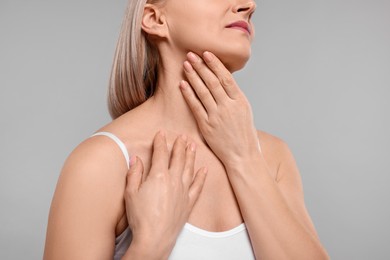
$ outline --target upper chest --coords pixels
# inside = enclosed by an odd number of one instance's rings
[[[208,168],[208,174],[201,193],[189,217],[188,222],[196,226],[206,230],[219,231],[227,230],[243,222],[238,203],[236,199],[234,190],[229,180],[229,176],[224,167],[223,163],[219,160],[208,146],[198,142],[197,145],[194,172],[204,166]],[[128,150],[131,154],[135,154],[140,157],[144,165],[144,172],[147,173],[151,170],[153,154],[152,144],[147,145],[142,145],[134,146]],[[277,166],[271,158],[268,166],[271,175],[276,176]],[[171,154],[174,140],[168,140],[168,149]]]

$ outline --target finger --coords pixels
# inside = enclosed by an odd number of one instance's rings
[[[171,161],[170,162],[169,168],[172,173],[172,175],[176,175],[177,177],[181,176],[182,173],[184,168],[185,160],[185,152],[187,144],[187,137],[184,135],[180,135],[175,141],[174,145],[172,149]]]
[[[137,156],[133,156],[131,159],[130,168],[127,174],[126,181],[126,190],[128,194],[133,194],[138,191],[142,181],[143,170],[143,166],[142,162]]]
[[[235,99],[239,97],[241,93],[241,92],[234,79],[231,73],[230,72],[224,65],[215,55],[210,52],[207,51],[203,53],[203,58],[205,61],[207,65],[216,76],[229,97],[233,99]]]
[[[186,151],[186,156],[184,169],[182,178],[184,186],[185,187],[189,187],[193,181],[194,175],[194,165],[195,161],[196,147],[195,143],[192,143],[188,145]]]
[[[204,185],[207,173],[207,168],[203,168],[199,170],[198,171],[195,176],[194,180],[190,188],[189,193],[189,206],[191,211],[197,200],[198,199]]]
[[[165,172],[168,168],[169,162],[169,153],[166,140],[165,134],[163,131],[159,131],[156,135],[154,139],[153,146],[152,165],[151,168],[149,175]]]
[[[202,60],[195,54],[191,52],[190,51],[187,55],[188,60],[190,61],[192,66],[203,81],[208,89],[212,95],[216,103],[218,104],[222,102],[226,99],[227,95],[218,78]]]
[[[216,109],[216,102],[205,84],[189,62],[185,60],[184,65],[184,71],[189,82],[192,87],[195,91],[197,95],[207,111],[211,112]]]
[[[198,123],[200,123],[208,119],[208,116],[206,111],[202,104],[196,96],[194,92],[188,82],[183,80],[180,84],[180,88],[185,99]]]

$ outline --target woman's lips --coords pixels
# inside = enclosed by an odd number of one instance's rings
[[[237,21],[232,23],[227,26],[226,27],[226,28],[230,28],[237,29],[241,30],[249,34],[251,34],[248,23],[244,21]]]

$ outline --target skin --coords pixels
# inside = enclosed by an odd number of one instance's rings
[[[249,103],[233,79],[231,73],[243,67],[250,56],[250,49],[255,30],[250,22],[252,35],[236,29],[226,28],[228,24],[238,20],[249,20],[255,8],[254,1],[238,0],[182,0],[178,6],[176,0],[167,0],[162,4],[145,6],[142,27],[159,50],[161,58],[156,94],[144,103],[98,130],[112,132],[123,141],[132,157],[132,163],[129,172],[121,151],[113,141],[103,136],[89,138],[78,146],[68,158],[61,173],[53,199],[48,226],[44,259],[112,259],[115,237],[119,235],[129,226],[134,232],[133,242],[122,259],[167,259],[178,235],[185,222],[209,231],[226,231],[245,221],[256,257],[263,259],[329,259],[328,255],[322,246],[305,206],[300,175],[288,146],[279,138],[255,129]]]

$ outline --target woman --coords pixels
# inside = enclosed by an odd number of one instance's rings
[[[287,145],[276,137],[255,129],[250,105],[230,74],[242,68],[249,58],[254,31],[250,18],[256,8],[253,0],[159,0],[152,1],[130,0],[117,48],[109,92],[109,104],[111,115],[115,119],[77,147],[67,159],[59,179],[50,212],[44,259],[203,259],[328,259],[327,254],[321,244],[305,207],[299,173]]]

